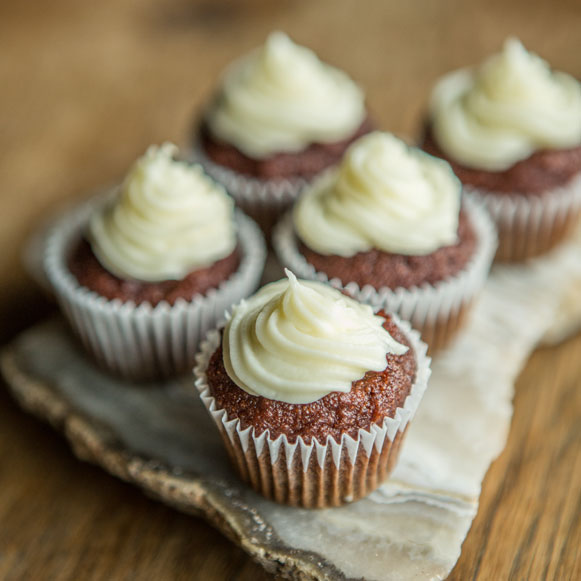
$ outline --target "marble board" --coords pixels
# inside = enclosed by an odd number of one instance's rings
[[[359,578],[371,580],[445,579],[459,557],[463,541],[477,511],[481,483],[489,466],[504,447],[511,420],[514,382],[531,351],[543,337],[554,341],[581,320],[577,302],[581,281],[581,252],[578,243],[570,243],[544,258],[522,266],[496,266],[464,330],[452,346],[433,360],[433,375],[424,400],[408,434],[397,466],[391,478],[368,498],[340,508],[311,511],[277,505],[253,493],[232,471],[216,430],[198,398],[191,377],[158,384],[129,384],[112,378],[94,367],[60,318],[45,321],[23,333],[2,353],[2,371],[15,397],[23,407],[65,433],[76,455],[141,488],[144,492],[181,511],[203,516],[269,571],[288,578],[329,580]]]

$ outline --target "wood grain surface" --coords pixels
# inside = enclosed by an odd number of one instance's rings
[[[91,3],[72,0],[30,1],[0,3],[0,310],[0,339],[4,341],[52,308],[22,270],[20,255],[25,237],[61,203],[79,198],[91,190],[118,180],[128,166],[150,143],[171,140],[185,146],[195,114],[210,96],[221,69],[236,56],[259,44],[270,30],[280,28],[316,50],[325,59],[344,68],[366,88],[371,111],[382,127],[412,138],[417,133],[432,83],[442,72],[477,61],[500,46],[506,35],[515,34],[555,65],[581,78],[581,2],[571,1],[428,1],[270,1],[103,0]],[[216,579],[261,580],[270,577],[203,521],[177,513],[142,496],[138,491],[73,458],[62,438],[18,410],[2,388],[0,396],[0,579]],[[581,335],[558,347],[537,351],[516,383],[515,414],[506,450],[490,469],[484,484],[480,510],[450,579],[581,579]]]

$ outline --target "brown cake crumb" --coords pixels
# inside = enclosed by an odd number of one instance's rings
[[[422,149],[432,155],[442,158],[451,164],[453,170],[463,184],[494,193],[517,193],[523,195],[540,195],[559,187],[567,185],[573,178],[581,172],[581,146],[568,149],[548,150],[535,151],[530,157],[516,163],[506,170],[497,172],[467,168],[451,159],[438,145],[429,126],[425,132]]]
[[[338,142],[327,144],[315,143],[311,144],[303,151],[296,153],[279,153],[265,159],[252,159],[232,145],[220,140],[212,135],[207,125],[203,124],[199,130],[200,141],[205,154],[210,160],[217,164],[231,169],[238,173],[262,179],[270,179],[300,177],[310,178],[327,168],[338,163],[345,151],[351,143],[363,135],[373,130],[374,126],[370,119],[366,119],[353,135],[349,138]]]
[[[351,391],[347,393],[333,392],[314,402],[307,404],[291,404],[248,394],[234,383],[225,370],[221,344],[213,354],[208,365],[207,376],[210,392],[216,400],[217,407],[226,410],[229,419],[239,418],[243,429],[253,425],[256,436],[269,429],[271,439],[284,433],[292,444],[300,435],[307,444],[313,438],[324,443],[328,435],[339,441],[344,433],[356,438],[359,428],[368,429],[373,424],[379,424],[387,417],[393,417],[397,408],[402,406],[415,380],[416,370],[415,354],[406,336],[393,321],[390,316],[381,311],[380,315],[386,319],[384,328],[399,342],[410,347],[404,355],[386,355],[387,367],[381,372],[368,371],[361,380],[353,381]]]
[[[359,253],[351,257],[345,257],[333,255],[322,255],[312,250],[299,240],[299,251],[316,270],[324,273],[330,278],[338,278],[344,284],[353,281],[362,287],[368,284],[375,288],[387,287],[393,289],[401,287],[408,288],[419,286],[423,283],[433,284],[461,271],[473,254],[476,246],[476,234],[466,213],[463,209],[459,214],[458,241],[455,245],[443,247],[430,254],[422,256],[413,256],[389,253],[376,249]]]
[[[164,300],[171,305],[181,298],[187,301],[191,300],[196,294],[203,295],[210,289],[216,288],[237,270],[240,262],[240,255],[238,247],[228,256],[207,267],[193,271],[181,280],[169,280],[157,282],[145,282],[118,278],[103,267],[94,254],[88,241],[82,239],[72,252],[68,263],[69,269],[81,286],[85,287],[110,300],[119,299],[124,302],[132,301],[136,304],[149,303],[153,306]]]

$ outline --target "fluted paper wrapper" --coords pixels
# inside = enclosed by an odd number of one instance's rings
[[[542,344],[555,345],[575,334],[581,330],[581,222],[580,220],[570,241],[565,246],[570,246],[570,252],[563,253],[562,268],[570,280],[569,285],[561,285],[555,289],[555,293],[559,300],[559,305],[549,327],[543,336]]]
[[[287,178],[266,180],[243,175],[228,168],[215,163],[206,156],[201,146],[195,145],[192,154],[192,161],[201,164],[208,175],[223,185],[231,196],[235,199],[236,203],[243,211],[257,222],[269,239],[273,227],[279,219],[292,205],[300,193],[310,181],[303,178]]]
[[[242,428],[238,418],[228,418],[225,409],[219,409],[209,389],[206,372],[210,358],[220,344],[221,336],[218,330],[211,331],[201,347],[194,371],[196,387],[205,406],[218,427],[231,459],[243,479],[264,496],[280,503],[308,508],[318,508],[341,505],[362,498],[378,487],[387,477],[395,465],[400,447],[408,425],[413,417],[424,394],[430,373],[430,358],[426,356],[427,347],[407,322],[395,319],[410,341],[416,355],[417,369],[415,381],[402,407],[397,408],[393,418],[385,418],[382,424],[374,424],[368,429],[360,429],[356,438],[344,434],[339,442],[329,436],[324,443],[313,439],[308,445],[300,436],[291,444],[284,434],[273,440],[268,430],[256,435],[253,427]]]
[[[68,255],[81,236],[90,216],[107,198],[101,196],[62,217],[52,228],[48,235],[43,261],[46,277],[69,323],[86,348],[102,366],[111,372],[128,379],[149,379],[174,376],[192,369],[199,344],[209,330],[224,318],[225,311],[233,304],[252,293],[258,285],[265,262],[266,250],[262,234],[252,220],[237,211],[236,219],[241,260],[237,271],[215,289],[211,289],[204,295],[197,295],[190,301],[180,299],[172,305],[163,301],[154,307],[148,303],[136,305],[131,301],[110,300],[80,285],[67,266]]]
[[[497,226],[499,242],[495,260],[505,262],[517,262],[546,253],[570,235],[579,221],[581,214],[581,173],[567,185],[539,195],[505,194],[491,192],[465,186],[464,190],[467,196],[473,197],[486,207]]]
[[[375,288],[367,284],[361,288],[356,282],[342,281],[337,278],[329,278],[326,273],[316,270],[299,251],[291,213],[287,214],[276,227],[273,236],[273,246],[282,265],[289,268],[300,278],[321,281],[345,292],[360,301],[396,314],[408,321],[421,332],[423,340],[428,344],[431,354],[447,345],[462,325],[473,300],[483,287],[487,277],[496,247],[496,234],[493,222],[481,203],[466,198],[462,204],[476,233],[477,239],[476,247],[472,257],[461,271],[455,275],[439,281],[433,285],[427,284],[409,288],[400,287],[396,289],[385,287]]]

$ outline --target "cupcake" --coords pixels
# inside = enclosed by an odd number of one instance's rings
[[[160,147],[152,146],[132,167],[121,186],[108,195],[97,197],[61,218],[49,232],[44,257],[44,268],[48,279],[70,324],[88,350],[102,366],[114,373],[130,379],[149,379],[175,375],[192,368],[195,352],[201,339],[223,316],[225,308],[256,290],[265,261],[265,245],[260,231],[250,219],[234,209],[233,203],[222,187],[205,175],[201,167],[174,160],[177,148],[169,143]]]
[[[206,109],[195,136],[195,154],[210,175],[223,184],[242,209],[251,216],[268,232],[281,213],[291,204],[303,186],[324,169],[337,163],[350,143],[370,128],[362,91],[345,73],[320,61],[311,50],[297,45],[280,31],[270,35],[263,46],[236,62],[226,71],[217,95]]]
[[[335,506],[361,498],[381,484],[393,467],[407,427],[424,393],[429,375],[429,360],[425,355],[426,347],[408,324],[382,312],[375,315],[372,309],[319,282],[297,280],[288,270],[287,278],[265,286],[252,297],[235,306],[223,332],[213,331],[202,345],[194,372],[202,400],[215,421],[238,472],[259,493],[278,502],[311,508]]]
[[[432,352],[446,345],[459,329],[473,300],[485,282],[495,247],[494,227],[486,212],[472,200],[461,201],[461,185],[447,163],[409,146],[389,133],[374,132],[363,137],[351,146],[339,167],[318,178],[300,197],[293,211],[284,218],[275,231],[273,242],[280,261],[303,278],[328,282],[359,300],[398,314],[419,330]]]
[[[440,80],[432,94],[430,116],[423,145],[426,151],[447,160],[462,182],[467,193],[485,204],[496,222],[499,234],[498,261],[519,261],[545,253],[569,235],[578,221],[581,210],[581,84],[574,78],[564,73],[552,71],[546,62],[526,50],[517,39],[508,39],[500,53],[491,57],[477,69],[454,71]]]

